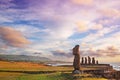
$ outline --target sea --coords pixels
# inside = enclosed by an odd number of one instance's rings
[[[116,71],[120,71],[120,64],[109,64],[114,67],[112,68],[116,70]]]

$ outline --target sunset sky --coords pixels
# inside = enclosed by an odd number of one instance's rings
[[[8,54],[13,55],[11,54],[24,55],[29,55],[45,57],[49,58],[54,60],[71,61],[73,60],[72,49],[76,44],[80,44],[80,50],[81,56],[93,56],[97,59],[102,63],[119,63],[120,61],[120,0],[0,0],[0,54]]]

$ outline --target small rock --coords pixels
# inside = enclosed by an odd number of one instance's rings
[[[80,74],[80,71],[79,70],[75,70],[71,73],[76,74]]]

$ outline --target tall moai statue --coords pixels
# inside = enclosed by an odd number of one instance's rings
[[[75,74],[79,74],[80,72],[80,56],[79,45],[76,45],[73,49],[74,60],[73,63],[74,70],[73,73]]]
[[[87,57],[85,57],[85,66],[87,63]]]
[[[92,60],[92,64],[95,64],[95,58],[93,56]]]
[[[84,64],[84,57],[82,57],[81,65],[82,64]]]
[[[89,55],[88,58],[88,64],[91,64],[91,59]]]

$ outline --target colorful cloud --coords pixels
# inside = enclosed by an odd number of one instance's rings
[[[0,27],[0,38],[3,43],[7,46],[20,47],[24,47],[26,45],[30,43],[20,32],[13,29],[14,28],[6,27]]]

